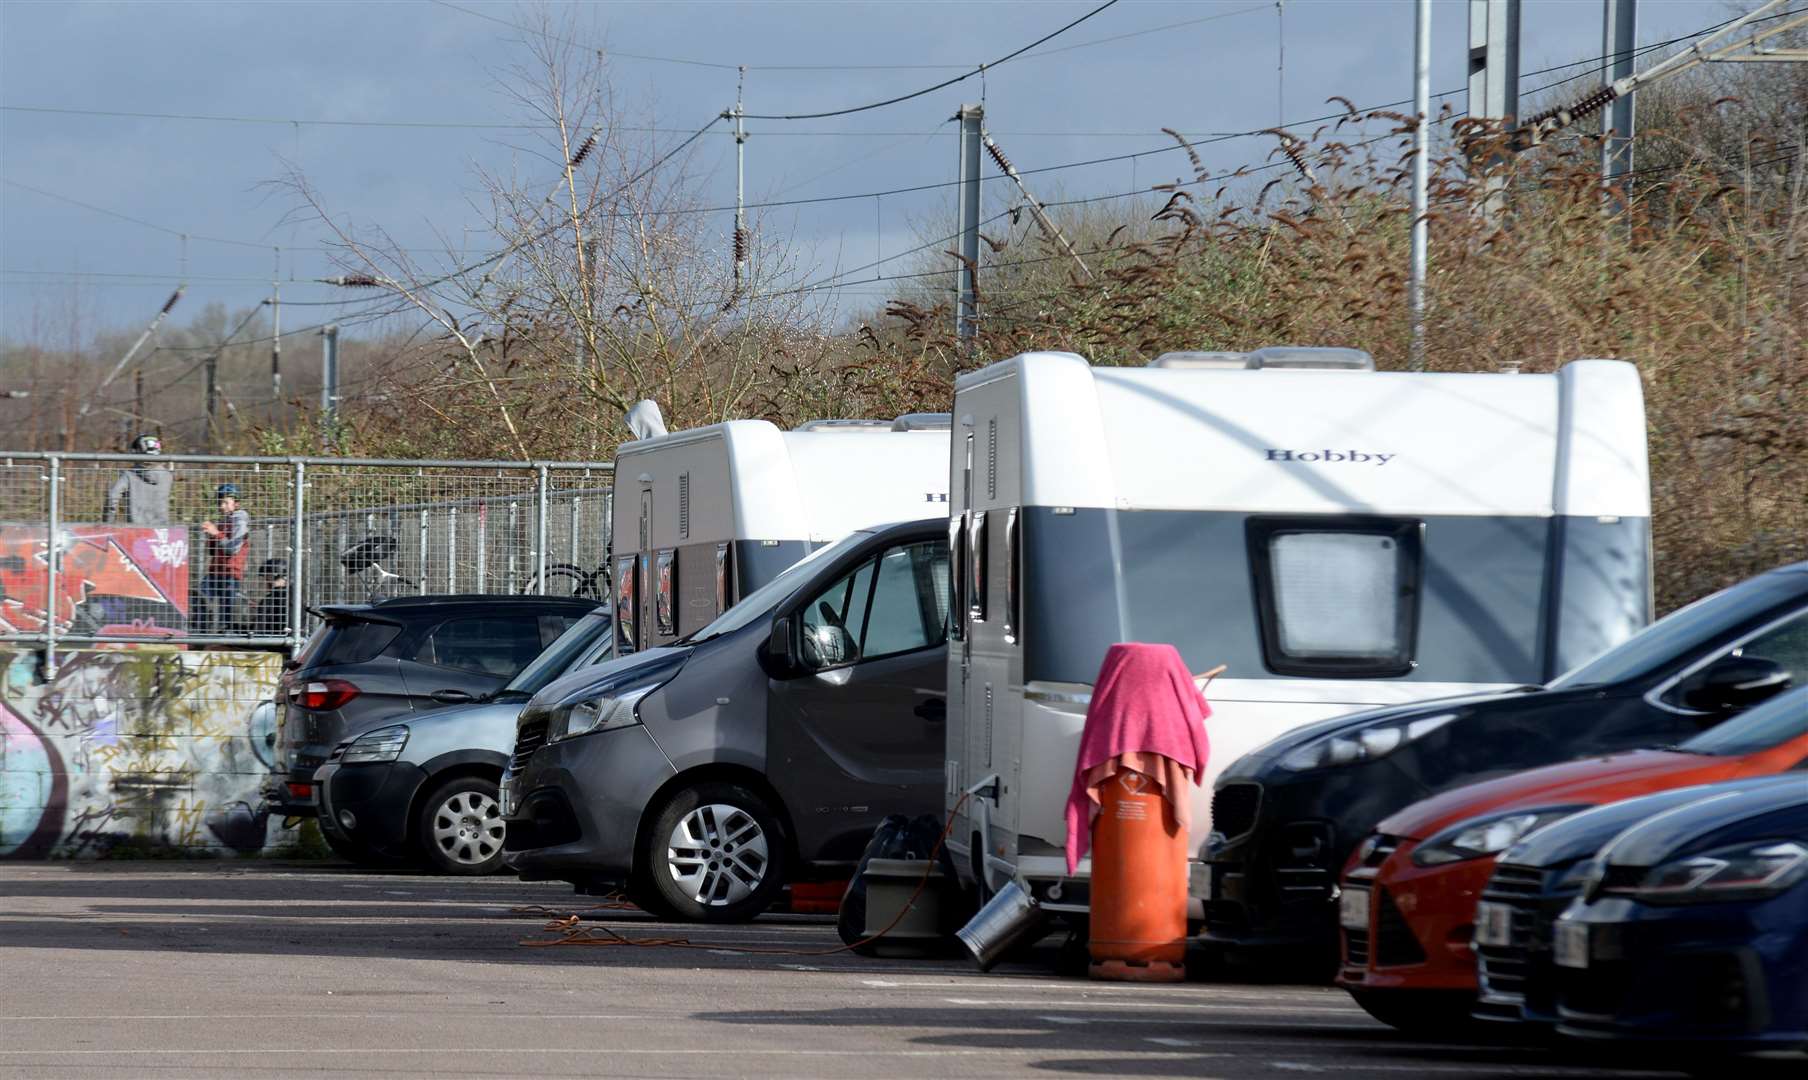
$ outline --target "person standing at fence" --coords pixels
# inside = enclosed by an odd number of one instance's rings
[[[290,602],[287,561],[280,558],[271,558],[264,561],[258,568],[256,576],[264,591],[253,608],[250,630],[253,635],[276,637],[286,634],[289,628]]]
[[[201,592],[208,609],[204,633],[228,633],[233,625],[249,552],[250,519],[248,512],[238,506],[239,490],[235,484],[223,483],[216,490],[221,521],[205,520],[201,526],[206,538],[207,562]]]
[[[103,518],[104,523],[123,522],[130,525],[165,527],[169,525],[169,499],[173,477],[172,470],[167,466],[139,460],[118,474],[107,494]],[[148,455],[159,455],[162,449],[160,439],[150,435],[140,435],[131,443],[130,452]]]

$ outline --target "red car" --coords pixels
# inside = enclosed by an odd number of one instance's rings
[[[1506,933],[1508,910],[1478,912],[1478,898],[1492,875],[1497,856],[1533,830],[1589,807],[1673,788],[1808,768],[1808,688],[1784,693],[1675,747],[1634,751],[1549,766],[1455,789],[1418,803],[1382,821],[1346,864],[1339,903],[1345,946],[1338,980],[1372,1016],[1400,1029],[1426,1035],[1467,1026],[1479,986],[1472,944]]]

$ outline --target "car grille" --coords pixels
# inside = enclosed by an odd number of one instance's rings
[[[1549,872],[1537,868],[1504,864],[1497,867],[1481,898],[1511,908],[1511,941],[1505,946],[1478,946],[1476,951],[1481,982],[1490,1012],[1518,1020],[1521,1007],[1531,1016],[1546,1017],[1553,1015],[1555,970],[1551,955],[1554,922],[1576,894],[1574,887],[1557,890],[1554,883],[1565,867]]]
[[[1212,805],[1212,830],[1223,835],[1227,839],[1234,839],[1249,833],[1256,824],[1262,792],[1261,785],[1252,783],[1233,783],[1219,787],[1214,793]]]
[[[1292,822],[1279,830],[1280,849],[1275,858],[1275,873],[1283,903],[1326,903],[1332,898],[1342,860],[1334,849],[1332,827],[1324,822]]]
[[[1425,954],[1409,925],[1385,889],[1376,889],[1374,901],[1377,907],[1375,922],[1375,943],[1376,965],[1380,967],[1419,963],[1425,960]]]
[[[543,717],[525,720],[518,728],[517,739],[511,761],[511,769],[518,772],[523,770],[535,752],[545,744],[548,730],[548,720]]]
[[[1346,947],[1345,952],[1346,963],[1350,966],[1360,968],[1366,967],[1370,958],[1370,936],[1368,931],[1351,929],[1344,929]]]

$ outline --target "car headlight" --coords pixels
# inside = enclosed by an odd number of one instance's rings
[[[1808,845],[1792,840],[1767,840],[1723,848],[1667,862],[1651,869],[1638,884],[1626,887],[1608,887],[1602,891],[1615,895],[1628,895],[1642,901],[1661,903],[1693,903],[1745,899],[1759,899],[1779,894],[1808,876]]]
[[[341,763],[370,763],[391,762],[397,760],[408,740],[410,730],[405,726],[391,726],[370,731],[351,742],[340,759]]]
[[[1586,808],[1581,806],[1564,806],[1527,810],[1518,810],[1463,822],[1431,837],[1413,852],[1412,861],[1419,866],[1434,866],[1496,855],[1537,829]]]
[[[1294,771],[1305,771],[1377,760],[1440,729],[1459,717],[1453,712],[1416,719],[1380,723],[1353,731],[1327,735],[1296,748],[1279,759],[1279,766]]]
[[[582,735],[640,724],[637,709],[638,703],[656,688],[658,683],[628,689],[606,696],[560,705],[551,710],[549,729],[549,743]]]

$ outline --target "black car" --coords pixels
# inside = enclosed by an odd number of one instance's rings
[[[314,816],[316,810],[312,778],[334,745],[400,715],[474,701],[498,691],[574,623],[598,606],[594,599],[542,596],[455,595],[396,598],[365,605],[326,606],[316,611],[323,623],[279,679],[275,697],[278,711],[273,786],[268,792],[273,812],[287,816]]]
[[[1481,905],[1504,909],[1504,917],[1492,920],[1478,912],[1475,947],[1480,975],[1480,996],[1474,1011],[1477,1019],[1553,1026],[1556,1022],[1556,969],[1552,959],[1553,926],[1558,917],[1582,892],[1593,856],[1619,833],[1656,815],[1713,797],[1773,787],[1803,790],[1808,781],[1798,772],[1668,790],[1590,809],[1536,831],[1503,853],[1481,898]]]
[[[1497,694],[1440,699],[1335,718],[1288,733],[1231,764],[1216,781],[1206,860],[1211,878],[1206,914],[1206,942],[1244,953],[1265,949],[1329,972],[1338,955],[1337,878],[1352,850],[1383,818],[1415,802],[1458,785],[1593,754],[1677,742],[1797,682],[1808,682],[1808,562],[1767,572],[1680,609],[1591,661],[1550,683]]]

